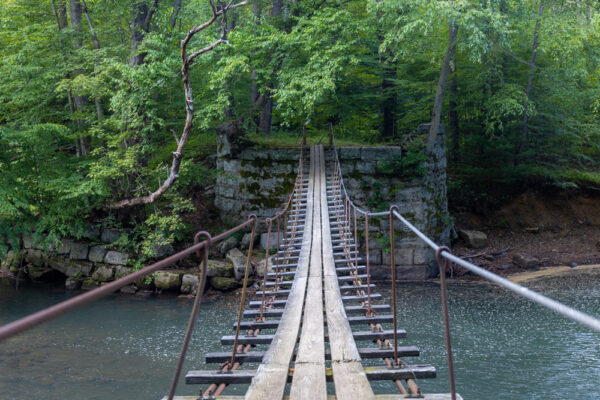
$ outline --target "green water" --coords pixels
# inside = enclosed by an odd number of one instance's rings
[[[173,298],[139,298],[115,295],[8,341],[0,345],[0,399],[159,399],[167,391],[191,306],[190,301]],[[465,399],[600,399],[600,336],[497,288],[483,284],[451,283],[450,288],[450,304],[457,387]],[[448,386],[438,287],[435,283],[401,284],[398,290],[399,322],[409,333],[403,344],[420,346],[422,356],[409,362],[435,365],[438,369],[438,379],[419,381],[424,392],[448,392]],[[231,334],[236,311],[235,298],[203,303],[200,318],[184,370],[205,368],[202,355],[209,351],[227,351],[219,343],[220,335]],[[44,288],[23,288],[18,291],[0,285],[0,325],[69,297],[63,291]],[[578,279],[558,279],[536,288],[542,292],[593,315],[600,316],[600,278],[582,277]],[[375,383],[375,391],[394,393],[393,384]],[[197,394],[197,389],[181,384],[177,394]],[[241,393],[245,388],[229,389],[227,393]],[[379,286],[384,296],[389,296],[389,289]],[[374,359],[370,364],[382,364]]]

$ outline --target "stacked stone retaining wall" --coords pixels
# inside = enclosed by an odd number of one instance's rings
[[[405,155],[401,147],[388,146],[372,147],[340,147],[338,153],[342,172],[349,195],[358,206],[376,211],[384,210],[391,204],[398,205],[400,212],[418,228],[440,243],[448,244],[452,225],[447,210],[446,177],[446,150],[442,126],[433,151],[422,164],[421,173],[416,176],[407,176],[393,169]],[[233,156],[225,151],[218,154],[217,161],[218,176],[215,191],[215,204],[226,221],[232,224],[241,222],[254,213],[260,218],[272,216],[285,204],[292,189],[297,170],[300,151],[296,149],[274,149],[268,150],[246,149]],[[436,276],[438,271],[433,252],[420,240],[398,221],[395,221],[395,263],[399,279],[420,280]],[[370,259],[375,278],[385,279],[391,276],[390,266],[389,223],[388,218],[373,218],[370,222]],[[428,125],[421,125],[415,134],[424,134],[428,129]],[[364,254],[364,235],[359,234],[358,241]],[[364,229],[361,221],[359,230]]]

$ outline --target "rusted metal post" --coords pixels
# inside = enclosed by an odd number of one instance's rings
[[[451,395],[452,400],[456,400],[456,391],[454,375],[452,350],[451,345],[451,338],[450,331],[448,307],[447,292],[445,276],[448,260],[446,259],[442,260],[441,253],[444,251],[450,253],[450,249],[445,246],[440,246],[436,252],[436,259],[440,268],[440,280],[444,326],[445,338],[447,353],[448,372],[449,376]]]
[[[231,359],[229,364],[232,366],[234,365],[241,322],[247,286],[248,277],[249,273],[250,261],[253,249],[255,235],[256,231],[257,223],[257,216],[253,214],[249,217],[254,219],[254,223],[252,229],[246,264],[242,292],[239,309],[237,321],[236,330]]]
[[[399,209],[394,205],[390,207],[389,221],[390,225],[390,254],[391,262],[390,269],[391,267],[392,290],[392,298],[393,320],[393,328],[394,350],[394,363],[397,367],[398,363],[397,342],[397,316],[396,283],[395,251],[394,236],[394,218],[393,213],[394,209]]]
[[[371,307],[370,288],[370,272],[369,249],[369,215],[368,211],[365,215],[365,243],[366,249],[365,253],[366,261],[367,286],[367,317],[373,316],[373,312]]]
[[[270,239],[272,222],[270,218],[266,218],[267,228],[267,243],[265,257],[265,269],[263,272],[262,297],[261,300],[260,314],[257,320],[262,321],[264,318],[265,295],[266,287],[266,280],[268,268],[269,259],[270,251]]]
[[[212,238],[209,232],[201,231],[194,236],[194,243],[198,244],[201,236],[205,236],[208,243],[204,248],[204,253],[203,262],[204,268],[201,269],[200,280],[196,292],[194,303],[186,331],[180,354],[170,388],[168,400],[173,400],[185,357],[187,351],[197,316],[200,306],[202,295],[204,290],[208,266],[208,255]]]
[[[354,243],[355,263],[355,272],[358,271],[358,245],[357,224],[357,215],[356,208],[353,209],[354,219]]]

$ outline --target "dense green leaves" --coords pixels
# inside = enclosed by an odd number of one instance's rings
[[[105,207],[109,202],[152,192],[166,177],[185,116],[181,75],[180,42],[188,29],[210,18],[207,1],[185,0],[172,28],[170,24],[173,3],[162,0],[136,53],[145,54],[142,64],[131,65],[131,17],[140,0],[86,0],[100,49],[93,47],[91,31],[84,17],[79,30],[57,26],[57,14],[65,0],[10,0],[3,2],[0,25],[0,235],[13,241],[20,233],[36,231],[52,239],[65,235],[81,235],[86,222],[132,227],[131,247],[150,258],[153,242],[165,243],[180,239],[186,230],[185,216],[192,211],[191,200],[213,184],[214,172],[209,156],[214,152],[216,126],[227,119],[238,120],[249,138],[257,139],[259,122],[268,114],[275,137],[292,144],[304,123],[320,135],[333,122],[338,137],[365,143],[405,143],[404,137],[422,123],[429,122],[441,63],[446,51],[450,22],[460,27],[441,121],[446,123],[452,187],[464,193],[486,193],[492,199],[494,190],[532,185],[554,185],[565,188],[600,186],[600,19],[597,4],[586,1],[545,1],[542,17],[538,16],[540,1],[483,0],[282,1],[283,12],[273,12],[274,1],[262,0],[229,14],[229,43],[197,58],[190,71],[196,115],[177,184],[155,205],[114,214]],[[189,51],[204,47],[220,36],[218,29],[207,29],[194,37]],[[411,147],[405,162],[389,167],[411,170],[424,156]],[[527,90],[535,23],[540,22],[532,84]],[[394,136],[385,131],[384,120],[392,121]],[[258,100],[273,98],[272,116],[265,108],[268,102]],[[523,115],[526,111],[529,124],[523,136]]]

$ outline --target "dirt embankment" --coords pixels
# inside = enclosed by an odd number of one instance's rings
[[[453,214],[457,229],[470,229],[482,231],[488,235],[488,246],[483,249],[471,249],[466,247],[465,243],[459,240],[453,246],[455,253],[464,258],[470,257],[473,262],[501,275],[510,275],[526,271],[511,260],[516,253],[522,253],[540,259],[537,269],[553,266],[566,266],[600,264],[600,195],[571,194],[564,192],[551,193],[523,193],[501,208],[485,216],[477,215],[464,210],[458,210]],[[501,255],[493,255],[504,250]]]

